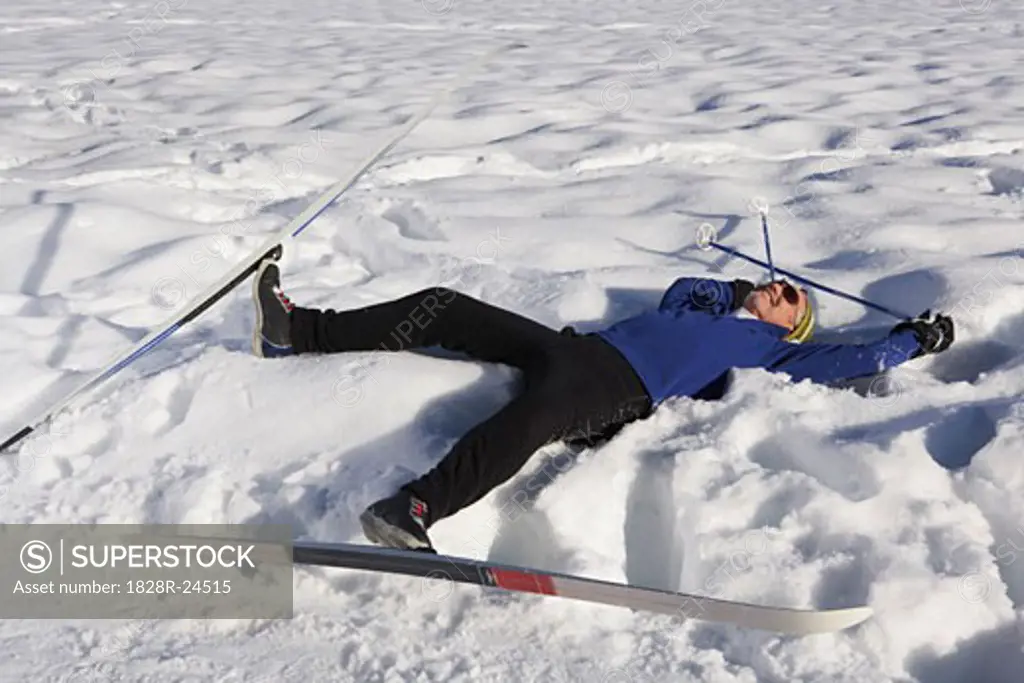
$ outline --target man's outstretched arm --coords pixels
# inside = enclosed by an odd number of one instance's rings
[[[952,344],[954,337],[952,318],[940,314],[931,320],[927,312],[917,319],[898,324],[883,340],[865,344],[830,344],[816,343],[794,344],[780,342],[776,353],[767,366],[769,370],[788,373],[795,381],[806,379],[823,383],[875,374],[896,366],[921,355],[942,352]]]
[[[659,305],[659,310],[668,311],[679,311],[686,310],[701,311],[719,315],[724,315],[738,309],[754,287],[753,283],[745,280],[724,281],[705,278],[682,277],[676,280],[666,291]]]

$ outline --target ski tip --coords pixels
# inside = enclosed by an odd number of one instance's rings
[[[814,613],[814,618],[808,619],[801,619],[791,632],[798,635],[807,635],[837,632],[856,626],[870,619],[873,615],[873,610],[866,606],[826,610]]]

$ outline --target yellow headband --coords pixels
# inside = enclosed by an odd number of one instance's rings
[[[796,343],[802,343],[807,341],[812,337],[815,324],[815,316],[812,303],[808,295],[807,300],[807,304],[804,312],[794,329],[789,334],[784,337],[785,341]]]

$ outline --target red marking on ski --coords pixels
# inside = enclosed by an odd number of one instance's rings
[[[557,595],[552,578],[548,576],[505,569],[491,569],[490,573],[496,586],[510,590],[537,593],[547,595]]]

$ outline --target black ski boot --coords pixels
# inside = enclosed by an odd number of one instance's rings
[[[403,489],[391,497],[377,501],[368,507],[359,517],[365,535],[372,542],[380,545],[400,549],[436,553],[426,532],[427,527],[426,520],[428,509],[426,503]]]
[[[252,294],[256,311],[256,322],[252,339],[252,350],[256,356],[265,358],[286,356],[294,354],[291,341],[291,322],[290,313],[295,307],[281,289],[279,269],[274,260],[268,259],[263,261],[254,276]]]

